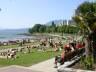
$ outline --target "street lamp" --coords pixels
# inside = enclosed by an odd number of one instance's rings
[[[0,12],[2,10],[0,7]]]

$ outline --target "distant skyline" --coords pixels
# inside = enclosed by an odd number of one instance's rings
[[[0,9],[1,7],[0,16],[0,29],[12,29],[27,28],[32,27],[34,24],[39,23],[43,24],[53,20],[65,19],[67,20],[72,19],[70,18],[74,15],[75,11],[75,10],[77,7],[78,6],[85,1],[88,1],[86,0],[0,0]]]

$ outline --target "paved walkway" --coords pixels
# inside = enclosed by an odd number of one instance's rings
[[[46,61],[33,65],[28,68],[32,68],[30,69],[35,70],[43,72],[57,72],[57,70],[58,69],[54,68],[54,58],[50,59]]]
[[[38,71],[30,69],[26,67],[14,65],[9,66],[0,68],[0,72],[40,72],[42,71]]]

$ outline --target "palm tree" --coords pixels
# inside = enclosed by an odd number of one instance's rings
[[[91,54],[92,56],[92,52],[95,59],[96,55],[96,51],[95,46],[96,48],[95,44],[96,46],[96,37],[95,39],[96,33],[95,35],[96,31],[96,2],[84,2],[83,4],[79,5],[77,9],[76,8],[75,16],[73,18],[77,24],[78,27],[79,25],[80,29],[81,31],[82,29],[84,36],[87,36],[85,37],[86,39],[85,38],[86,46],[85,44],[86,49],[85,47],[86,57],[87,57]]]

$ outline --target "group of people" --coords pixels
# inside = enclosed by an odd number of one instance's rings
[[[30,47],[31,49],[30,45],[27,45],[27,46],[15,48],[2,51],[1,53],[0,51],[0,58],[5,58],[10,59],[8,58],[15,59],[16,57],[17,52],[28,53],[32,52],[31,51]]]
[[[3,41],[1,42],[0,40],[0,46],[10,45],[19,44],[21,46],[26,43],[30,42],[30,39],[28,38],[20,40],[13,40]]]
[[[46,49],[47,48],[51,48],[55,50],[53,51],[57,51],[57,46],[59,46],[59,43],[55,43],[57,42],[53,39],[51,38],[47,39],[49,38],[43,38],[42,40],[41,38],[40,45],[41,50],[45,51]]]
[[[55,67],[57,67],[57,65],[58,61],[61,65],[64,64],[65,60],[66,61],[65,57],[66,59],[65,55],[67,55],[67,54],[75,51],[80,49],[85,48],[85,43],[81,41],[75,42],[77,41],[74,41],[63,45],[63,48],[60,56],[55,56]],[[70,56],[69,54],[68,56]]]
[[[17,51],[13,49],[9,50],[8,49],[7,56],[7,60],[8,58],[15,59],[16,57],[16,53]]]
[[[74,41],[72,42],[71,42],[67,44],[64,45],[65,52],[68,52],[76,50],[76,49],[85,48],[85,43],[81,41],[76,41],[78,42]]]

